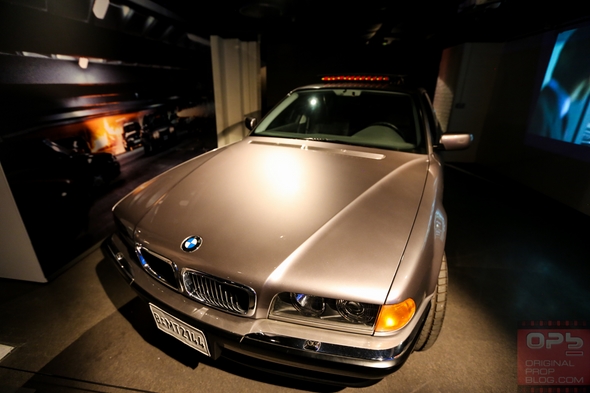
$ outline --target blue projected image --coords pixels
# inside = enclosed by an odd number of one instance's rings
[[[590,98],[590,27],[569,30],[558,34],[553,49],[545,74],[536,106],[528,131],[531,134],[564,142],[580,145],[590,146],[590,112],[589,108]]]

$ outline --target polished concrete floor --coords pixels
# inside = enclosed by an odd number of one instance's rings
[[[0,279],[0,344],[14,349],[0,361],[0,392],[251,392],[344,391],[379,392],[517,392],[517,323],[524,320],[590,320],[590,259],[588,249],[590,238],[590,218],[541,196],[484,173],[477,168],[448,166],[446,170],[445,204],[449,221],[447,246],[450,280],[448,307],[444,328],[437,343],[427,351],[413,354],[401,370],[374,385],[362,388],[338,388],[281,377],[254,370],[222,358],[214,362],[199,356],[194,351],[157,330],[145,306],[126,285],[98,248],[91,248],[69,269],[46,285]]]

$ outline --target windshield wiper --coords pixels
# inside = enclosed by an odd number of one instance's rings
[[[323,138],[311,137],[307,137],[309,138],[302,138],[305,140],[315,141],[330,142],[341,142],[343,141],[333,139]]]

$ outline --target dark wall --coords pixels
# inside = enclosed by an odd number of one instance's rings
[[[263,102],[263,110],[274,105],[291,90],[299,86],[320,82],[319,75],[332,74],[368,73],[379,74],[398,74],[407,75],[408,83],[426,88],[433,95],[442,51],[437,44],[420,41],[420,44],[411,42],[403,44],[395,43],[386,46],[376,45],[358,45],[323,42],[319,43],[308,40],[288,40],[276,41],[271,38],[264,38],[261,43],[261,55],[267,67],[267,79],[266,106]]]
[[[84,0],[76,1],[57,0],[48,2],[25,1],[10,2],[0,1],[0,52],[26,51],[38,53],[93,57],[132,63],[191,68],[200,64],[201,60],[198,51],[188,51],[177,46],[153,39],[145,39],[130,29],[131,25],[122,31],[119,27],[120,21],[96,20],[87,7],[92,3]],[[48,5],[48,11],[35,8],[34,3]],[[76,9],[75,4],[79,4],[80,9]],[[28,3],[32,6],[22,6]]]
[[[212,80],[210,48],[204,44],[186,43],[172,34],[167,36],[161,30],[176,32],[163,17],[149,31],[143,31],[141,22],[139,27],[117,14],[122,12],[119,6],[110,7],[110,13],[103,21],[94,17],[90,9],[91,1],[61,1],[0,2],[0,113],[3,121],[0,127],[0,139],[34,127],[52,126],[57,123],[74,121],[90,116],[106,115],[138,110],[177,98],[201,96],[212,92]],[[92,59],[86,70],[78,66],[78,57],[86,57]],[[64,55],[74,60],[60,60]]]
[[[526,144],[526,133],[531,111],[535,103],[547,55],[547,41],[543,35],[538,35],[507,43],[498,70],[497,77],[478,152],[478,162],[490,167],[504,175],[590,215],[590,163],[561,154],[557,154],[546,150],[532,147]]]
[[[194,100],[212,90],[211,83],[210,57],[203,57],[201,70],[173,70],[158,68],[90,63],[87,69],[80,68],[76,62],[44,58],[38,58],[0,54],[0,111],[3,121],[0,131],[0,137],[6,138],[16,133],[22,133],[30,129],[54,125],[60,123],[73,121],[92,116],[98,116],[140,110],[155,105],[167,103],[171,100]]]

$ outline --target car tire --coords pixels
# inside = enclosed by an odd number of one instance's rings
[[[424,351],[430,348],[436,341],[441,331],[446,310],[448,283],[448,273],[446,255],[443,253],[441,266],[438,277],[438,281],[436,286],[434,295],[431,300],[430,309],[419,337],[414,348],[414,351]]]

